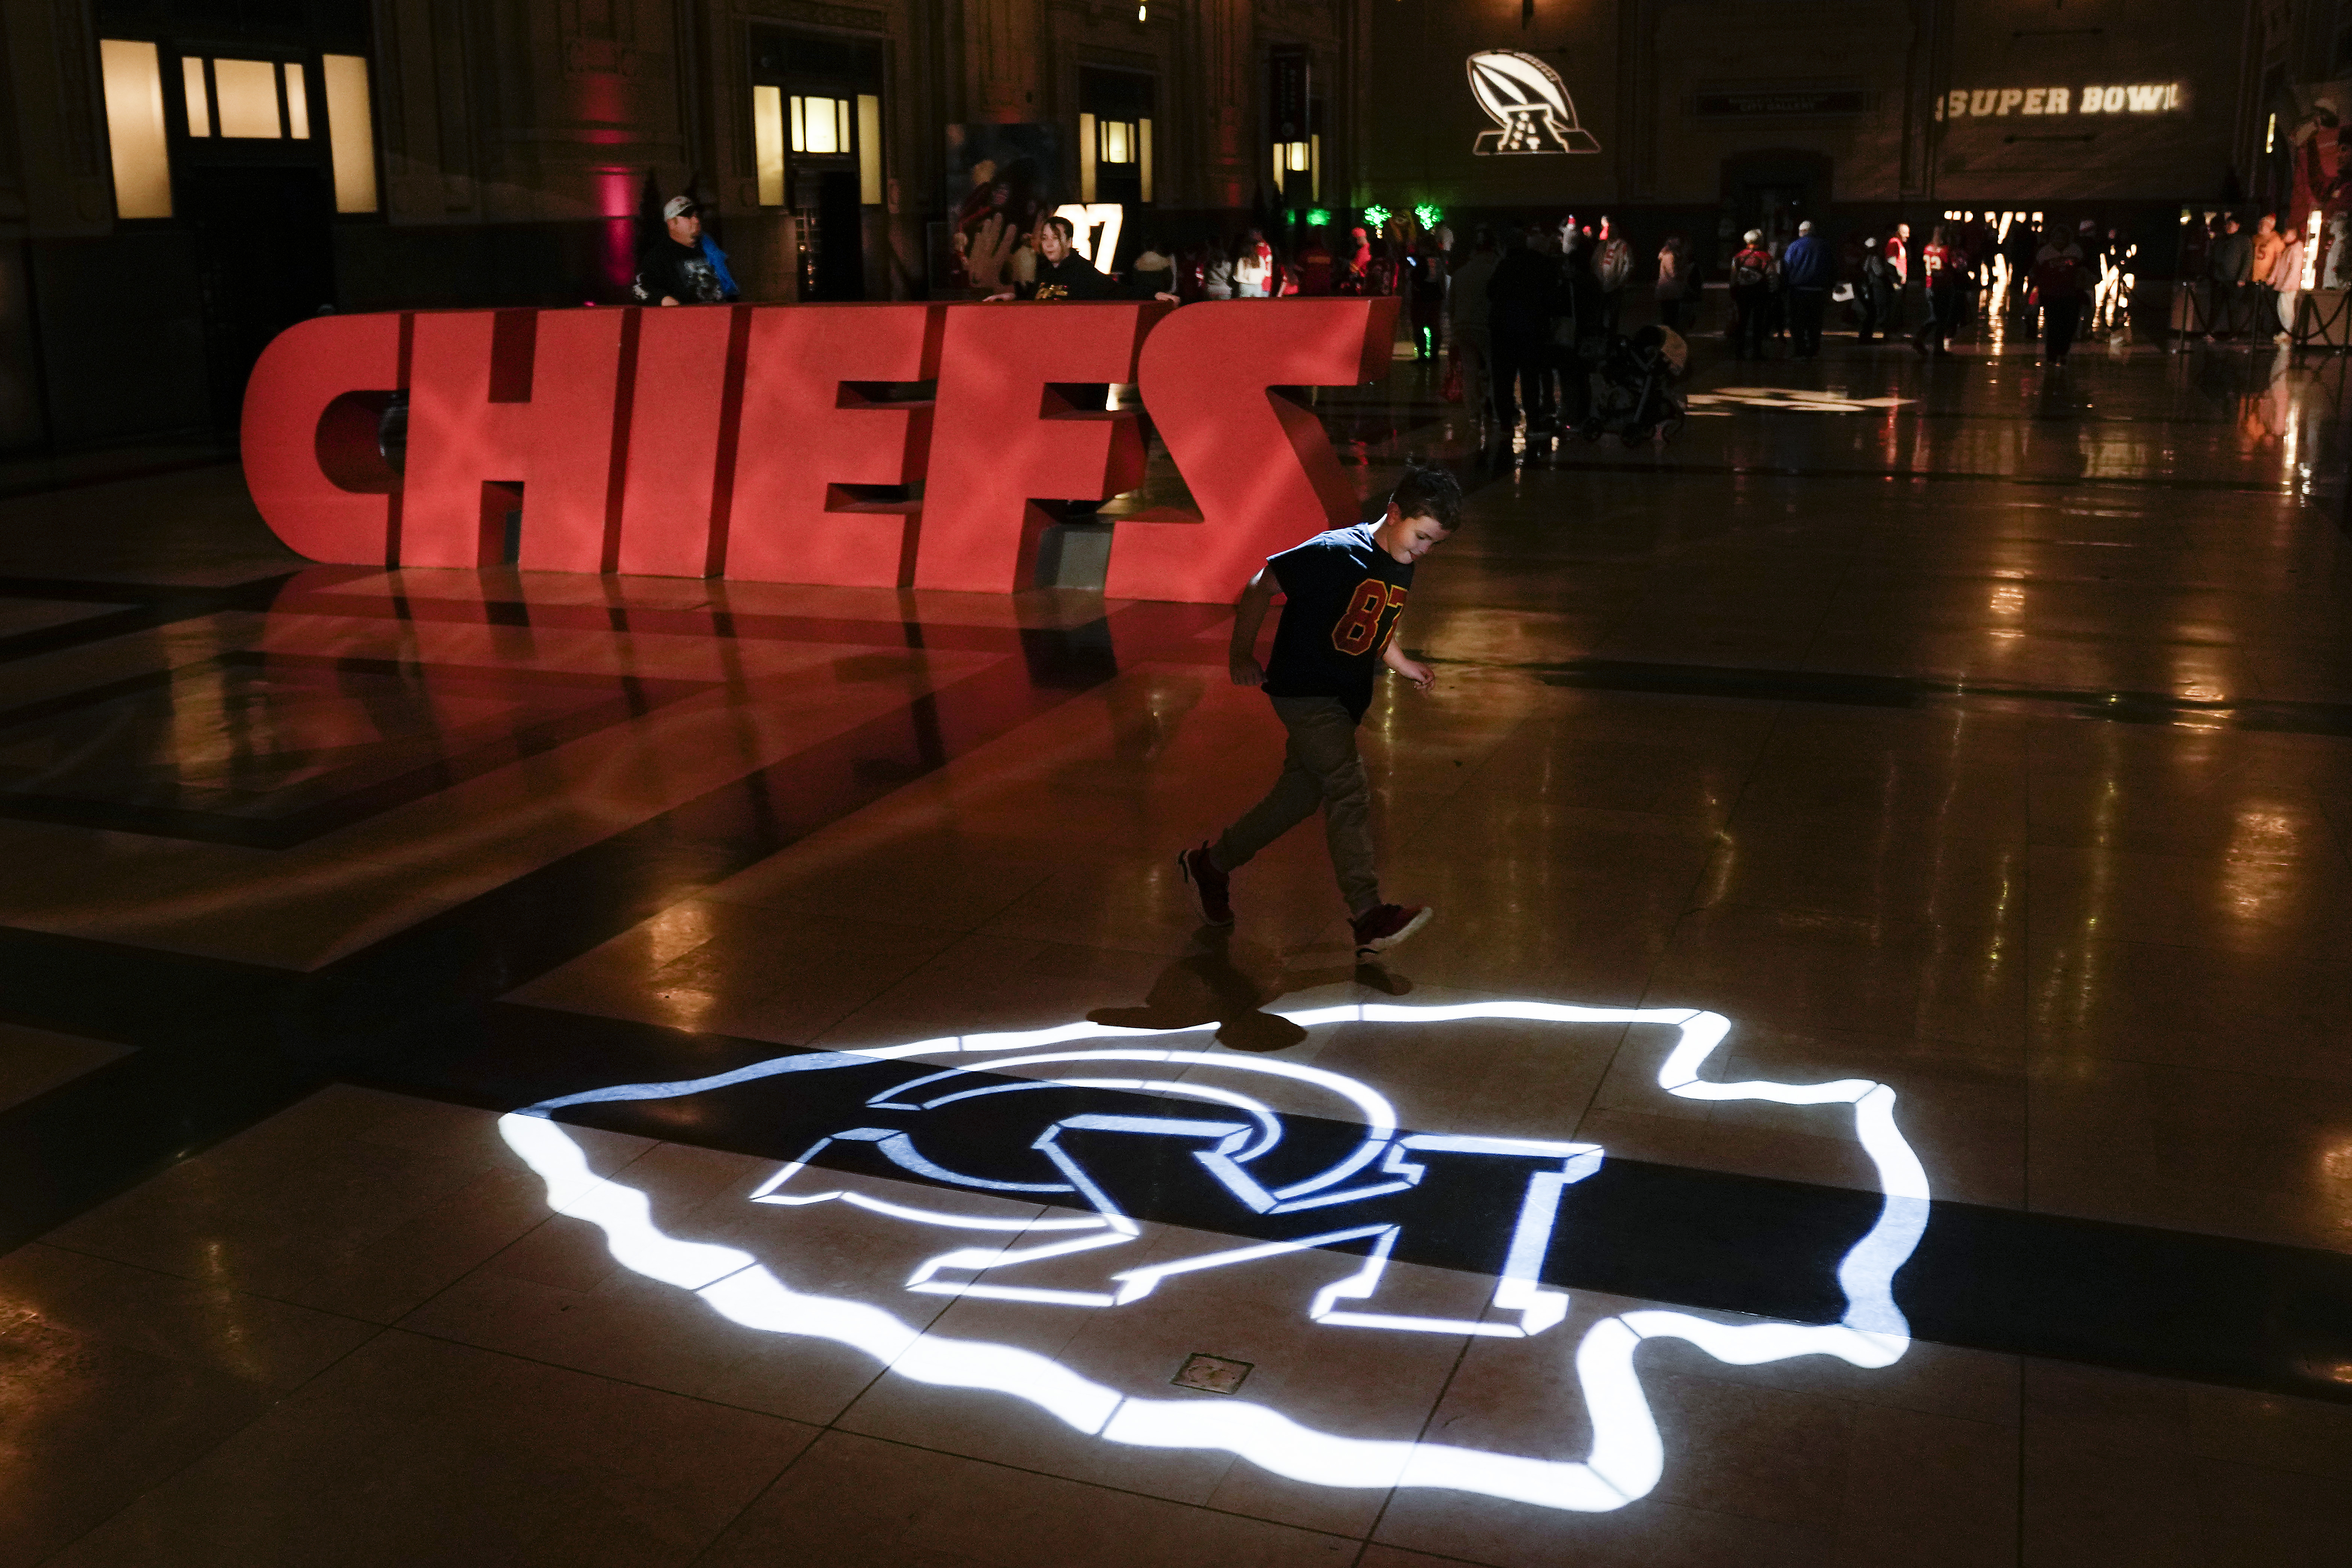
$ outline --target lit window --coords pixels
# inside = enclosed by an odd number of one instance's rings
[[[305,77],[301,67],[298,63],[287,62],[282,65],[282,69],[290,136],[294,139],[308,140],[310,134]]]
[[[759,204],[767,206],[783,206],[785,195],[785,147],[782,94],[779,87],[755,85],[752,89],[753,128],[755,167]]]
[[[184,89],[190,136],[207,139],[211,134],[211,120],[209,100],[203,58],[195,57],[184,57],[182,60]]]
[[[845,99],[794,95],[790,100],[791,146],[793,152],[814,154],[840,154],[851,151],[851,102]]]
[[[357,56],[329,54],[320,57],[337,212],[341,213],[372,213],[377,210],[376,174],[373,154],[373,117],[366,58]]]
[[[213,62],[213,78],[219,132],[224,138],[250,139],[279,139],[283,133],[279,112],[278,71],[273,62],[215,58]]]
[[[860,200],[862,205],[879,205],[884,200],[879,95],[863,94],[857,97],[857,148],[860,175]]]
[[[1133,122],[1115,120],[1101,120],[1098,125],[1098,156],[1101,163],[1108,164],[1131,164],[1137,161],[1137,142],[1136,128]]]
[[[101,39],[101,68],[118,216],[126,219],[172,216],[172,205],[159,54],[152,42]]]
[[[1138,121],[1138,155],[1140,199],[1146,203],[1153,202],[1152,122],[1148,117]]]
[[[1283,144],[1286,169],[1289,172],[1305,173],[1310,169],[1310,152],[1308,142],[1303,140],[1291,142]]]

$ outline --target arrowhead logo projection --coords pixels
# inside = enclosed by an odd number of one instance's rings
[[[1468,56],[1466,66],[1473,94],[1496,128],[1477,134],[1473,152],[1478,155],[1599,153],[1598,140],[1579,126],[1573,104],[1560,78],[1544,61],[1521,52],[1495,50]]]
[[[1730,1366],[1823,1353],[1865,1370],[1893,1364],[1910,1344],[1892,1282],[1922,1237],[1931,1199],[1926,1173],[1895,1122],[1895,1091],[1874,1080],[1718,1082],[1699,1076],[1731,1027],[1719,1014],[1506,1001],[1448,1006],[1342,1005],[1282,1014],[1306,1030],[1339,1026],[1650,1025],[1676,1031],[1656,1076],[1663,1093],[1686,1100],[1816,1107],[1848,1128],[1876,1173],[1883,1197],[1876,1217],[1835,1266],[1844,1310],[1835,1321],[1800,1323],[1643,1309],[1602,1315],[1553,1350],[1544,1336],[1570,1320],[1570,1293],[1544,1284],[1545,1266],[1570,1189],[1601,1171],[1605,1152],[1594,1143],[1403,1131],[1391,1101],[1363,1081],[1304,1062],[1209,1049],[1200,1028],[1154,1031],[1096,1024],[786,1056],[702,1079],[625,1085],[551,1100],[503,1117],[500,1132],[545,1184],[552,1209],[602,1228],[615,1260],[750,1329],[851,1347],[914,1384],[990,1392],[1029,1404],[1103,1443],[1226,1451],[1294,1481],[1339,1488],[1437,1488],[1584,1512],[1622,1509],[1658,1486],[1667,1458],[1635,1362],[1645,1341],[1676,1339]],[[1329,1256],[1328,1278],[1283,1272],[1310,1330],[1451,1334],[1566,1360],[1579,1390],[1591,1446],[1581,1458],[1508,1453],[1414,1437],[1340,1435],[1240,1398],[1169,1397],[1088,1376],[1066,1358],[928,1329],[924,1297],[982,1298],[1042,1311],[1150,1310],[1204,1273]],[[557,1116],[596,1121],[598,1108],[722,1092],[754,1095],[765,1117],[800,1104],[839,1121],[746,1194],[821,1255],[804,1265],[667,1233],[644,1191],[598,1173]],[[1459,1316],[1426,1313],[1389,1278],[1413,1226],[1484,1227],[1492,1283]],[[877,1222],[858,1248],[903,1247],[900,1304],[843,1294],[843,1218],[860,1212]],[[1211,1222],[1146,1226],[1134,1212],[1181,1190]],[[878,1091],[824,1103],[824,1087],[896,1063]]]

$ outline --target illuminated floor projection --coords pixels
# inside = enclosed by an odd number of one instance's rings
[[[1748,1365],[1819,1353],[1871,1370],[1899,1360],[1910,1342],[1891,1284],[1924,1234],[1930,1194],[1925,1170],[1896,1126],[1893,1089],[1862,1079],[1808,1084],[1704,1081],[1699,1073],[1731,1028],[1722,1015],[1685,1009],[1639,1010],[1504,1001],[1454,1006],[1349,1005],[1281,1014],[1303,1029],[1339,1024],[1439,1025],[1479,1020],[1670,1026],[1679,1032],[1656,1079],[1662,1092],[1687,1100],[1843,1108],[1881,1184],[1882,1207],[1836,1270],[1846,1310],[1834,1323],[1722,1322],[1680,1311],[1642,1309],[1602,1319],[1557,1353],[1571,1359],[1594,1436],[1582,1458],[1489,1452],[1435,1442],[1335,1436],[1242,1398],[1127,1394],[1024,1348],[933,1334],[870,1302],[803,1290],[748,1252],[665,1234],[642,1191],[597,1175],[556,1116],[578,1107],[680,1098],[783,1077],[904,1061],[921,1068],[864,1101],[862,1121],[822,1138],[755,1189],[751,1201],[789,1209],[845,1204],[936,1240],[903,1285],[909,1293],[991,1298],[1049,1311],[1132,1310],[1176,1278],[1317,1247],[1361,1251],[1361,1266],[1299,1304],[1306,1318],[1327,1329],[1532,1340],[1564,1322],[1570,1297],[1539,1282],[1564,1194],[1601,1168],[1597,1144],[1402,1131],[1391,1102],[1364,1082],[1303,1063],[1182,1047],[1216,1025],[1159,1032],[1082,1023],[1025,1033],[952,1037],[857,1051],[798,1054],[694,1081],[625,1085],[550,1100],[501,1118],[500,1133],[545,1183],[552,1209],[602,1228],[614,1258],[641,1276],[694,1293],[724,1317],[756,1330],[836,1341],[915,1383],[992,1392],[1030,1402],[1081,1433],[1139,1447],[1224,1450],[1295,1481],[1340,1488],[1442,1488],[1576,1511],[1611,1511],[1646,1495],[1660,1482],[1665,1455],[1634,1363],[1644,1340],[1679,1338],[1724,1363]],[[1487,1311],[1474,1319],[1382,1310],[1381,1283],[1405,1226],[1383,1204],[1497,1169],[1525,1179]],[[1112,1192],[1111,1169],[1141,1151],[1205,1176],[1233,1204],[1237,1229],[1255,1235],[1283,1216],[1297,1216],[1294,1233],[1132,1268],[1118,1262],[1142,1228]],[[927,1129],[982,1101],[1034,1152],[1028,1182],[961,1173],[925,1144]],[[1024,1282],[1024,1267],[1097,1251],[1106,1258],[1099,1289],[1069,1289]],[[1278,1151],[1306,1126],[1348,1132],[1320,1168],[1280,1179]],[[833,1174],[858,1159],[877,1159],[912,1183],[907,1201],[878,1196]],[[1050,1102],[1071,1090],[1113,1091],[1152,1113],[1054,1115]],[[1328,1098],[1328,1115],[1277,1112],[1267,1101]],[[1007,1217],[1006,1199],[1042,1205],[1041,1213]],[[1047,1110],[1021,1124],[1023,1100]]]

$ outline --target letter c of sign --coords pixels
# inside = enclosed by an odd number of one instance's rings
[[[399,500],[397,477],[377,449],[378,423],[394,391],[406,385],[410,316],[404,314],[313,317],[290,327],[268,345],[249,377],[241,416],[240,448],[248,489],[262,518],[289,548],[319,562],[383,566],[394,558],[394,531]]]

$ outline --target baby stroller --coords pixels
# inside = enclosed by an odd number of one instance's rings
[[[1683,374],[1689,356],[1685,341],[1670,329],[1652,324],[1628,337],[1612,337],[1598,366],[1600,384],[1588,416],[1577,427],[1587,442],[1596,442],[1603,434],[1615,434],[1628,446],[1655,438],[1663,442],[1677,431],[1686,419],[1685,405],[1670,388]]]

